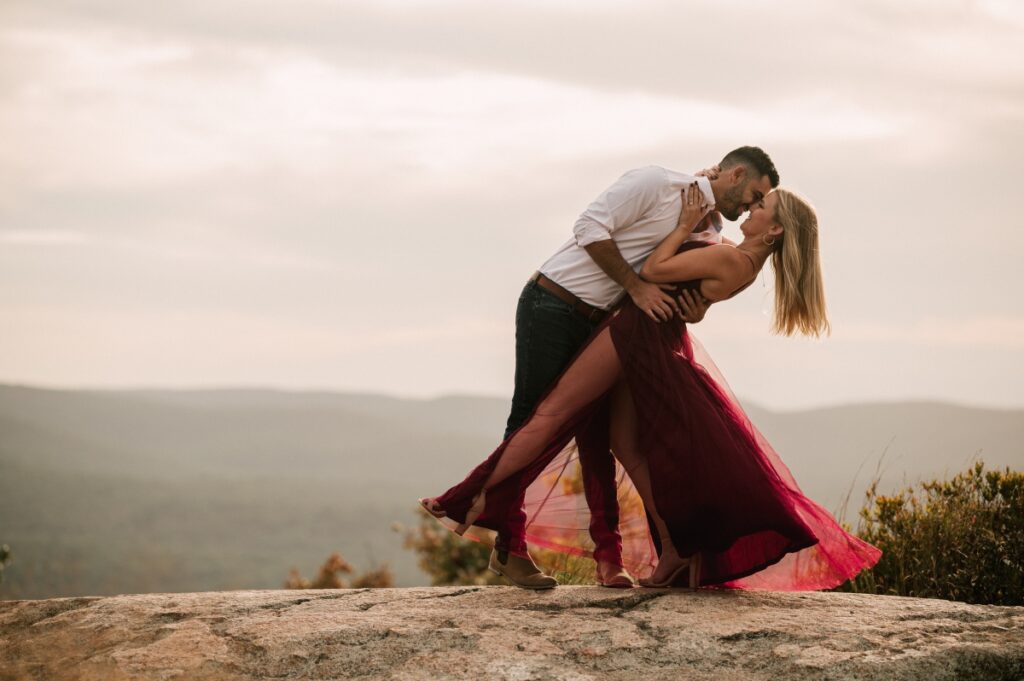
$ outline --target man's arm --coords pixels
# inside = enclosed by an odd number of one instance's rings
[[[622,256],[616,243],[609,238],[587,244],[584,248],[597,265],[612,279],[624,288],[637,306],[655,321],[666,321],[675,313],[680,313],[678,305],[672,297],[665,293],[662,286],[642,280]],[[671,285],[663,288],[672,289]]]
[[[642,218],[654,205],[665,180],[665,170],[656,166],[648,166],[627,171],[595,199],[579,217],[573,227],[577,243],[613,281],[621,285],[639,308],[656,322],[668,320],[678,309],[676,302],[661,289],[665,287],[642,280],[623,257],[612,236],[616,231],[630,226]]]

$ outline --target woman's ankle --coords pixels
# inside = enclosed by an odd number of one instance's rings
[[[673,559],[681,559],[682,557],[671,542],[663,542],[660,557],[662,560],[666,558]]]

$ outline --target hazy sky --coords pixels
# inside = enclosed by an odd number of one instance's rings
[[[970,0],[615,2],[534,0],[517,2],[182,0],[176,3],[3,1],[0,14],[0,381],[58,387],[259,386],[373,391],[421,397],[457,392],[510,396],[514,363],[514,311],[524,281],[568,236],[579,212],[626,169],[653,163],[693,172],[742,144],[760,144],[774,157],[784,183],[810,197],[819,211],[826,290],[835,333],[822,342],[774,337],[769,328],[771,276],[711,312],[695,331],[739,394],[771,408],[792,408],[865,400],[919,398],[1024,408],[1024,218],[1024,2]]]

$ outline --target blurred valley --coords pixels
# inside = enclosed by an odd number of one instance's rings
[[[416,497],[438,494],[457,482],[498,444],[509,406],[505,399],[457,396],[428,400],[400,399],[380,395],[266,390],[55,390],[0,385],[0,544],[9,544],[13,556],[0,587],[1,599],[130,593],[280,588],[292,566],[309,578],[332,551],[339,552],[360,571],[385,560],[393,567],[398,587],[428,583],[391,523],[417,523]],[[887,490],[921,479],[954,475],[979,455],[989,468],[1024,468],[1024,410],[993,410],[924,402],[853,405],[797,412],[772,412],[747,403],[748,414],[787,463],[805,493],[836,512],[854,482],[846,518],[854,522],[864,491],[884,450],[880,489]]]

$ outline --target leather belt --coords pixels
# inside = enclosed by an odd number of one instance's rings
[[[528,280],[550,292],[558,298],[571,306],[576,313],[591,322],[600,322],[607,315],[607,311],[593,306],[583,301],[575,295],[538,271]]]

